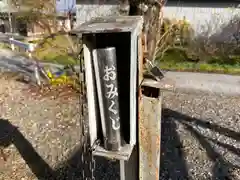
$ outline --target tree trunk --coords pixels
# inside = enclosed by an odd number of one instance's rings
[[[160,32],[162,20],[162,12],[163,0],[155,0],[157,1],[151,0],[147,0],[143,1],[139,0],[129,0],[130,9],[129,11],[129,15],[131,16],[138,15],[142,15],[144,18],[144,24],[143,33],[145,41],[144,44],[145,44],[144,51],[144,58],[146,58],[151,61],[155,60],[157,46],[161,35]]]

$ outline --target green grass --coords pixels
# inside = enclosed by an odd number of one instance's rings
[[[10,49],[11,48],[9,44],[5,43],[0,43],[0,49]]]
[[[201,72],[214,73],[229,74],[236,75],[240,75],[240,64],[238,65],[225,65],[201,63],[185,62],[169,62],[163,61],[165,62],[160,62],[160,68],[164,70],[182,71],[195,72]]]
[[[219,73],[239,75],[240,75],[240,65],[239,56],[231,56],[231,57],[230,61],[224,61],[219,57],[212,57],[208,59],[208,61],[200,59],[198,59],[192,55],[191,56],[186,53],[184,49],[180,48],[175,48],[177,49],[171,49],[165,53],[164,57],[158,60],[161,69],[165,70],[182,71],[198,72]],[[230,62],[228,63],[225,62]]]
[[[70,45],[66,37],[61,35],[57,36],[54,39],[50,38],[46,39],[46,42],[41,46],[43,47],[39,47],[33,55],[34,56],[38,58],[40,60],[44,62],[48,62],[65,65],[72,65],[77,64],[77,60],[68,54],[67,50]],[[34,42],[37,43],[37,42],[38,41]]]
[[[42,60],[44,62],[55,63],[53,64],[69,65],[73,65],[77,64],[76,60],[70,56],[66,55],[62,54],[64,55],[57,55],[53,53],[49,53],[49,54],[44,56],[41,58],[39,59]]]

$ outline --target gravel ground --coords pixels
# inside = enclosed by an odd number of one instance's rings
[[[80,160],[78,148],[80,136],[78,100],[76,97],[64,98],[64,95],[57,99],[51,96],[45,97],[34,96],[34,92],[26,90],[26,85],[12,80],[2,78],[0,81],[0,120],[0,137],[5,137],[4,133],[13,131],[14,125],[19,128],[13,132],[14,136],[12,143],[5,140],[0,139],[0,146],[4,148],[4,152],[5,156],[0,157],[0,180],[26,180],[41,179],[44,170],[58,175],[62,174],[61,179],[80,179],[81,170],[76,163]],[[162,125],[163,129],[162,139],[161,176],[161,180],[180,180],[193,179],[199,180],[218,179],[223,180],[227,179],[240,180],[240,145],[239,141],[240,137],[240,97],[221,96],[199,93],[192,94],[176,93],[165,93]],[[119,179],[118,174],[118,165],[98,158],[97,163],[97,179],[102,180],[114,180]],[[60,166],[59,162],[63,162]]]
[[[164,102],[162,132],[162,166],[161,179],[181,180],[192,179],[209,180],[207,179],[220,180],[240,180],[240,97],[220,96],[210,94],[196,93],[192,94],[174,93],[165,93]]]

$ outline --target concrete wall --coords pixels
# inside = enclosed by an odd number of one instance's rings
[[[70,12],[68,11],[75,12],[76,10],[76,0],[56,0],[56,8],[57,12]]]
[[[92,18],[100,16],[105,16],[119,14],[118,11],[119,6],[116,4],[105,4],[101,5],[95,4],[88,5],[90,4],[77,4],[76,7],[76,17],[77,25],[81,24],[82,23],[91,19]]]
[[[1,1],[0,2],[0,11],[2,12],[5,7],[7,6],[5,2]]]
[[[233,4],[231,8],[231,3],[221,3],[223,4],[218,3],[214,4],[215,3],[201,3],[181,4],[181,2],[178,6],[169,3],[165,6],[164,11],[164,17],[171,19],[182,19],[186,16],[186,19],[192,26],[195,31],[196,35],[214,36],[214,37],[221,41],[231,40],[233,35],[238,35],[240,38],[240,8],[238,8]],[[239,23],[231,22],[232,19],[237,16],[239,17]]]
[[[237,32],[240,27],[240,22],[238,26],[236,24],[231,27],[225,27],[234,16],[238,14],[240,18],[240,8],[237,8],[238,4],[236,3],[231,3],[231,0],[226,3],[220,1],[216,3],[206,2],[208,1],[198,3],[196,0],[191,3],[184,3],[180,1],[174,2],[170,0],[169,1],[164,8],[164,17],[172,19],[174,18],[179,20],[185,17],[189,21],[196,33],[196,35],[203,35],[208,36],[212,35],[221,41],[225,41],[227,39],[231,39],[233,34]],[[112,0],[111,3],[104,4],[100,5],[96,3],[91,4],[85,3],[81,3],[79,2],[76,6],[77,11],[76,15],[77,21],[77,25],[81,24],[81,23],[94,17],[108,15],[117,14],[119,6],[116,1]],[[240,33],[238,32],[239,36],[240,38]]]

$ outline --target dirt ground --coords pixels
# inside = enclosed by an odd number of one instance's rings
[[[10,77],[5,78],[0,78],[0,151],[2,149],[3,153],[0,152],[0,180],[35,180],[39,179],[48,180],[67,180],[65,179],[81,180],[82,175],[81,152],[79,147],[81,134],[80,121],[80,100],[78,94],[69,87],[50,90],[46,88],[42,91],[21,82],[18,82]],[[97,179],[108,179],[109,177],[117,180],[119,176],[118,165],[116,162],[111,162],[98,157],[96,168]]]
[[[59,162],[62,162],[79,144],[80,135],[79,118],[79,99],[74,95],[58,92],[47,94],[41,93],[25,84],[18,82],[9,78],[1,78],[0,83],[0,147],[3,148],[3,153],[0,157],[0,179],[5,180],[35,179],[35,175],[32,173],[39,173],[39,166],[49,166],[53,168],[57,167]],[[12,136],[11,137],[11,143],[8,136]]]

